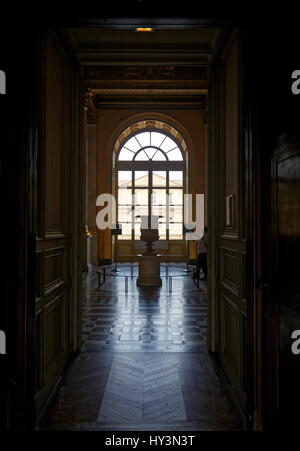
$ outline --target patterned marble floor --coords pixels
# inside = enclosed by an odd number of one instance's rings
[[[166,431],[241,430],[240,418],[216,366],[208,354],[206,346],[206,322],[207,296],[205,283],[201,282],[198,290],[189,273],[185,273],[183,264],[162,269],[163,286],[156,289],[136,287],[136,269],[120,265],[120,273],[109,272],[105,283],[98,288],[97,275],[93,269],[84,279],[83,330],[82,351],[68,368],[56,395],[39,429],[46,430],[124,431],[128,430],[145,431],[157,430]],[[125,279],[128,275],[128,286],[125,292]],[[169,280],[167,276],[172,276],[172,287]]]
[[[199,290],[193,282],[190,273],[186,273],[183,265],[173,265],[168,268],[165,264],[161,269],[163,286],[156,289],[150,288],[141,288],[136,286],[136,265],[132,268],[126,265],[119,265],[120,272],[107,271],[106,281],[99,289],[97,283],[97,275],[93,271],[86,277],[84,282],[85,294],[83,308],[83,350],[96,351],[116,350],[150,352],[165,351],[170,352],[191,351],[195,352],[205,346],[206,336],[207,295],[205,283],[201,282]],[[124,292],[127,275],[128,291]]]

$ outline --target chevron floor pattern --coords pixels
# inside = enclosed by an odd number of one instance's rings
[[[154,423],[163,420],[186,421],[186,416],[184,403],[182,394],[179,370],[177,360],[172,356],[166,355],[164,359],[158,359],[150,354],[145,354],[142,359],[138,359],[130,355],[125,354],[114,358],[113,364],[107,384],[97,422],[100,423]]]
[[[141,289],[136,286],[134,277],[129,281],[128,292],[124,292],[124,268],[120,264],[121,276],[112,276],[98,289],[97,273],[92,271],[84,279],[83,330],[83,341],[82,350],[69,366],[58,389],[57,393],[39,427],[43,430],[90,431],[174,431],[241,430],[240,418],[217,367],[208,354],[206,346],[206,322],[207,296],[205,283],[201,282],[199,290],[194,283],[189,274],[183,275],[184,266],[176,265],[171,293],[164,279],[160,289]]]

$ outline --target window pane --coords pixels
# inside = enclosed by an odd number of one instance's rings
[[[140,222],[141,221],[139,217],[138,219],[135,217],[140,216],[144,216],[148,215],[148,206],[136,206],[134,209],[134,217],[136,222]]]
[[[132,172],[130,171],[118,171],[118,186],[121,187],[131,187],[132,183]]]
[[[121,205],[131,205],[132,203],[132,189],[120,188],[118,190],[118,204]]]
[[[174,224],[169,224],[169,239],[173,240],[180,239],[180,241],[183,237],[182,232],[182,223],[176,223]]]
[[[169,222],[183,222],[183,207],[181,206],[171,206],[169,209]]]
[[[138,161],[148,161],[149,159],[144,150],[141,151],[136,155],[135,160]]]
[[[134,152],[132,152],[129,150],[123,147],[120,152],[118,158],[118,160],[123,161],[130,161],[132,160],[134,156]]]
[[[138,151],[141,147],[139,143],[138,142],[135,137],[133,137],[129,139],[124,145],[127,149],[132,150],[134,152]]]
[[[163,141],[166,137],[164,134],[157,132],[151,132],[151,145],[158,147],[160,147]]]
[[[172,149],[173,149],[178,146],[177,145],[171,138],[167,137],[161,145],[160,148],[166,152],[171,150]]]
[[[150,145],[150,132],[141,132],[143,133],[138,133],[136,136],[136,138],[140,144],[142,148]]]
[[[118,209],[118,222],[120,223],[127,222],[131,222],[132,218],[132,210],[130,206],[120,206],[119,204]]]
[[[159,239],[166,239],[166,224],[164,223],[159,223]]]
[[[154,190],[153,188],[151,199],[152,201],[152,205],[166,205],[166,189],[155,188]]]
[[[135,189],[135,205],[148,205],[148,189]]]
[[[153,206],[152,209],[152,215],[162,216],[162,218],[159,218],[159,223],[166,222],[166,206]]]
[[[166,187],[167,178],[166,173],[166,171],[153,171],[152,180],[152,186],[154,187],[159,186]]]
[[[166,161],[166,157],[165,156],[161,151],[157,150],[157,151],[153,157],[153,161]]]
[[[122,231],[122,235],[118,235],[118,240],[130,240],[132,239],[131,228],[131,224],[121,223]]]
[[[148,147],[145,149],[144,150],[149,159],[151,160],[157,151],[157,149],[156,148]]]
[[[170,161],[182,161],[183,159],[182,154],[179,148],[178,147],[174,149],[167,153],[167,156]]]
[[[136,187],[144,187],[142,186],[148,187],[149,181],[148,175],[148,171],[135,171],[134,174],[134,182]]]
[[[141,223],[135,223],[135,227],[134,236],[136,240],[140,240],[141,234]]]
[[[183,171],[169,171],[169,186],[172,187],[182,187],[183,185]]]
[[[179,188],[179,189],[170,188],[169,191],[169,204],[172,205],[182,205],[183,203],[183,190]]]

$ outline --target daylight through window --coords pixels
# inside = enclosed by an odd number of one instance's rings
[[[116,164],[117,176],[118,222],[122,224],[122,235],[118,238],[123,240],[140,239],[140,215],[159,215],[159,239],[182,240],[184,179],[185,167],[183,154],[177,143],[166,134],[156,131],[144,131],[131,136],[123,145],[119,152]]]

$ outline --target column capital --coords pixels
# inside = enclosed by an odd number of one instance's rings
[[[89,88],[88,88],[83,95],[83,107],[86,111],[87,110],[92,107],[93,108],[95,108],[94,104],[94,100],[95,96],[93,90]]]
[[[97,117],[97,111],[95,105],[95,95],[93,90],[89,88],[88,88],[84,94],[83,97],[83,108],[85,112],[86,110],[87,116],[87,123],[92,123],[90,124],[96,123]]]

